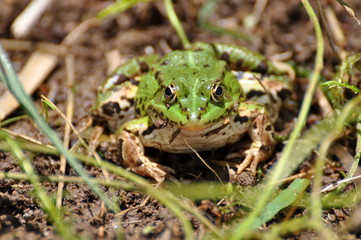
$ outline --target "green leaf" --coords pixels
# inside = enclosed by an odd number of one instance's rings
[[[279,211],[289,206],[296,201],[299,196],[303,193],[308,186],[310,182],[309,180],[305,179],[296,179],[288,188],[284,190],[274,199],[269,203],[266,206],[262,213],[256,220],[252,225],[252,229],[255,229],[272,219]]]

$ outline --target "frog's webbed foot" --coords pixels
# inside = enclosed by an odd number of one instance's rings
[[[274,150],[275,143],[273,135],[274,130],[273,125],[269,116],[265,111],[261,111],[258,116],[254,120],[250,129],[249,130],[249,134],[252,140],[252,143],[249,149],[244,152],[245,158],[242,163],[237,166],[237,174],[241,174],[247,167],[251,167],[251,174],[254,175],[256,174],[256,170],[258,163],[262,161],[267,159],[271,155]]]
[[[245,169],[245,168],[250,167],[251,173],[253,176],[256,175],[256,170],[258,163],[268,158],[269,154],[270,155],[268,147],[264,147],[258,143],[253,143],[250,148],[244,152],[245,158],[241,164],[238,164],[237,169],[237,174],[241,174]]]
[[[124,162],[129,168],[132,171],[146,177],[150,177],[154,179],[158,182],[163,182],[167,174],[173,172],[173,170],[169,168],[156,163],[151,161],[149,158],[144,155],[144,148],[138,137],[126,131],[122,131],[121,135],[122,143],[122,157]]]

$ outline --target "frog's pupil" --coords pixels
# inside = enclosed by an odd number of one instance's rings
[[[223,91],[222,87],[218,86],[215,92],[216,95],[218,96],[222,96],[223,92]]]
[[[171,88],[169,87],[168,86],[165,90],[165,94],[167,97],[171,97],[173,93],[172,92]]]

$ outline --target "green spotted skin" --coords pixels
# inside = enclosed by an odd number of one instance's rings
[[[163,177],[159,168],[151,165],[150,170],[144,171],[144,166],[140,169],[136,162],[150,162],[143,153],[142,147],[152,147],[168,152],[180,153],[192,151],[190,146],[197,151],[204,151],[216,149],[239,141],[245,133],[249,134],[253,142],[244,163],[238,170],[239,173],[250,164],[253,171],[259,161],[263,161],[272,153],[275,143],[273,136],[273,124],[277,117],[282,104],[291,92],[291,86],[288,76],[276,67],[262,55],[239,46],[198,42],[193,45],[191,49],[185,50],[175,50],[162,57],[156,55],[142,56],[131,60],[117,69],[98,90],[97,101],[92,110],[92,114],[96,120],[103,122],[111,129],[115,131],[126,144],[123,144],[123,158],[133,171],[159,180]],[[135,154],[128,149],[138,149]]]
[[[236,111],[243,94],[236,77],[227,68],[226,62],[217,60],[214,55],[207,51],[197,51],[188,50],[184,51],[174,51],[165,56],[160,62],[153,66],[152,70],[143,77],[138,87],[138,93],[135,99],[135,110],[138,116],[149,116],[154,120],[167,123],[176,126],[180,126],[186,129],[202,129],[211,125],[223,119]],[[217,85],[222,86],[223,96],[222,101],[217,102],[212,99],[211,94],[211,87]],[[175,99],[173,103],[165,97],[164,91],[169,86],[175,86]]]

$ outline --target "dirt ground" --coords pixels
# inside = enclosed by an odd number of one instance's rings
[[[123,57],[143,55],[147,49],[162,54],[169,48],[178,49],[182,47],[180,41],[167,20],[161,0],[154,3],[144,3],[124,13],[102,21],[99,25],[90,28],[86,31],[70,45],[68,50],[75,58],[76,85],[75,112],[72,122],[77,129],[82,128],[89,119],[90,109],[95,100],[97,88],[105,78],[109,63],[106,59],[106,54],[113,50],[118,50]],[[269,57],[282,53],[286,60],[292,60],[306,67],[313,67],[316,49],[316,39],[313,26],[299,0],[268,1],[256,27],[253,32],[248,34],[253,36],[251,41],[240,40],[223,34],[214,34],[200,28],[197,22],[197,15],[204,0],[177,0],[175,8],[183,23],[190,41],[201,41],[239,44],[264,54]],[[28,182],[7,179],[0,181],[0,239],[57,239],[57,236],[44,213],[37,204],[32,195],[32,187]],[[71,222],[74,230],[81,236],[87,239],[115,239],[119,225],[113,213],[101,213],[101,202],[88,187],[80,184],[66,184],[63,203],[66,219]],[[61,44],[65,37],[84,20],[92,17],[113,1],[87,0],[64,0],[54,2],[24,40]],[[149,200],[145,206],[124,212],[121,218],[125,239],[183,239],[183,234],[179,221],[173,217],[165,207],[153,200]],[[242,25],[245,17],[253,11],[254,1],[229,0],[221,2],[209,19],[212,23],[236,31],[243,31]],[[64,58],[63,55],[57,67],[33,95],[34,100],[41,107],[40,96],[45,95],[62,110],[66,110],[67,85]],[[361,52],[361,28],[357,24],[335,0],[322,2],[324,8],[330,7],[335,13],[345,37],[342,49],[354,52]],[[183,161],[177,160],[179,156],[167,156],[163,158],[168,160],[166,164],[178,170],[174,177],[180,181],[215,180],[213,174],[193,156],[182,157]],[[13,38],[9,26],[29,1],[19,0],[0,0],[0,38]],[[42,175],[53,175],[59,172],[59,158],[44,154],[37,156],[27,153],[38,173]],[[12,124],[7,128],[48,144],[48,139],[41,135],[30,120],[24,119]],[[138,206],[142,203],[145,197],[139,193],[116,190],[113,194],[119,197],[119,203],[122,210]],[[348,220],[353,209],[332,209],[324,212],[326,223],[336,228]],[[337,160],[327,165],[325,183],[334,182],[341,178],[344,165]],[[292,97],[297,106],[289,110],[288,119],[297,116],[299,104],[307,85],[304,78],[296,81],[297,93]],[[11,172],[22,172],[9,153],[0,152],[0,171]],[[329,76],[339,61],[327,42],[325,54],[325,77]],[[20,70],[32,51],[8,51],[16,69]],[[48,121],[61,137],[64,132],[64,122],[55,112],[50,111]],[[295,123],[285,120],[277,129],[279,135],[287,137]],[[308,126],[321,119],[319,108],[315,103],[308,120]],[[238,184],[253,185],[260,180],[246,173],[238,180]],[[287,237],[290,239],[310,239],[317,236],[311,230]],[[361,17],[361,0],[349,0],[348,4],[353,8],[357,16]],[[264,169],[269,168],[282,150],[282,144],[278,144],[276,152],[268,163],[261,164]],[[93,167],[86,167],[91,176],[102,178],[102,171]],[[56,195],[57,183],[46,183],[45,187],[51,195]],[[208,210],[216,205],[211,201],[199,202],[199,208]],[[194,221],[196,236],[201,237],[203,228]],[[339,143],[350,150],[354,144],[345,140]],[[217,216],[214,211],[212,216],[220,225],[225,216]],[[302,169],[311,168],[312,160],[303,164]],[[18,108],[9,118],[24,113]],[[71,138],[71,145],[75,143],[77,137],[73,134]],[[74,175],[73,170],[68,168],[67,174]],[[144,229],[148,226],[153,226],[148,233]],[[357,235],[347,235],[353,240]],[[207,160],[207,153],[203,155]]]

